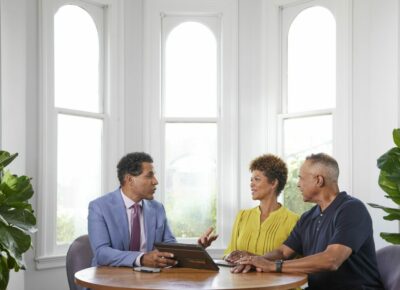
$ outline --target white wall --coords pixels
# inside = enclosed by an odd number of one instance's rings
[[[393,129],[399,126],[399,18],[399,8],[397,0],[354,0],[353,31],[353,155],[353,194],[366,202],[371,202],[389,205],[395,205],[384,197],[384,192],[379,188],[377,183],[379,171],[376,165],[377,158],[389,149],[394,146],[391,133]],[[398,223],[382,220],[382,211],[368,207],[373,218],[375,238],[377,249],[387,244],[379,236],[380,231],[398,232]]]
[[[391,135],[392,129],[399,126],[399,17],[399,5],[397,0],[353,0],[353,102],[352,121],[353,125],[352,180],[353,193],[365,202],[375,202],[388,204],[377,184],[378,171],[376,167],[376,159],[392,146]],[[1,136],[2,148],[21,153],[13,168],[18,173],[24,173],[32,176],[34,185],[37,179],[38,121],[38,0],[1,0],[1,6]],[[265,0],[239,0],[239,90],[240,178],[241,206],[246,207],[251,203],[248,194],[248,174],[247,167],[250,159],[269,148],[273,151],[273,140],[268,140],[268,119],[265,99],[274,88],[274,85],[265,83],[266,73],[265,65],[275,61],[277,57],[264,54],[268,29],[272,19],[264,19],[268,12],[263,12]],[[133,109],[135,114],[125,114],[125,151],[142,150],[143,146],[142,96],[142,23],[142,0],[124,0],[125,26],[124,30],[125,40],[124,58],[125,62],[125,107],[127,112]],[[25,256],[28,271],[13,276],[8,290],[33,290],[68,289],[64,268],[35,271],[34,251],[29,251]],[[381,211],[370,209],[374,222],[377,248],[386,244],[377,236],[380,231],[398,231],[398,223],[383,221]]]
[[[265,153],[267,146],[267,110],[265,98],[263,91],[263,38],[262,18],[263,14],[262,8],[262,0],[239,0],[239,86],[239,155],[240,195],[239,200],[241,208],[247,208],[252,207],[255,203],[251,200],[249,164],[255,157]]]
[[[27,41],[26,37],[27,33],[26,4],[25,0],[1,0],[1,60],[1,122],[1,149],[9,151],[13,153],[18,152],[19,156],[9,168],[12,172],[20,175],[26,173],[26,162],[27,158],[26,143],[26,102],[27,90],[26,86],[27,76]],[[20,290],[25,288],[25,273],[21,271],[17,273],[11,272],[10,279],[8,290]]]

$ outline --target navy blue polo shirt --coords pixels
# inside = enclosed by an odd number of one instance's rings
[[[377,265],[371,218],[364,204],[359,200],[350,196],[345,192],[340,192],[330,205],[322,212],[318,204],[303,214],[290,235],[284,244],[300,255],[307,256],[322,252],[331,244],[339,244],[344,245],[352,249],[352,253],[348,259],[341,265],[337,271],[331,271],[308,274],[308,281],[309,289],[338,289],[342,290],[349,289],[383,289],[378,272]]]

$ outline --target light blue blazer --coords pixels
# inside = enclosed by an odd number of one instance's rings
[[[92,261],[92,266],[102,265],[115,266],[126,266],[131,267],[136,259],[140,252],[129,251],[130,236],[129,233],[129,225],[125,206],[119,188],[115,191],[107,194],[94,200],[89,204],[88,228],[89,237],[94,257]],[[164,242],[170,243],[177,242],[168,225],[165,210],[162,204],[154,200],[143,200],[143,215],[146,240],[146,251],[152,251],[155,242]]]

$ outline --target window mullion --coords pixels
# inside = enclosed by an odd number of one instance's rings
[[[100,119],[104,120],[106,118],[106,114],[102,113],[96,113],[85,111],[76,110],[63,108],[56,108],[57,115],[58,114],[72,115],[75,116],[84,117],[96,119]]]

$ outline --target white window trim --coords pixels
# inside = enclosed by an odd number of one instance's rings
[[[56,180],[51,177],[56,170],[56,162],[50,162],[56,155],[56,145],[50,132],[55,132],[55,122],[50,122],[56,118],[57,111],[75,115],[103,118],[104,122],[103,127],[104,140],[103,153],[104,158],[103,189],[108,190],[115,182],[115,174],[114,165],[123,152],[123,145],[122,140],[124,128],[120,120],[123,120],[123,65],[123,40],[122,36],[123,12],[123,6],[119,0],[95,0],[88,2],[76,0],[41,0],[40,5],[39,30],[40,44],[39,70],[40,84],[39,90],[40,94],[39,111],[39,171],[38,194],[38,221],[39,229],[36,240],[36,253],[35,260],[37,269],[45,269],[65,266],[66,247],[60,252],[55,252],[51,236],[55,236],[56,208],[55,198]],[[107,33],[106,39],[104,39],[106,60],[104,64],[105,75],[104,86],[104,114],[98,114],[65,109],[54,109],[52,96],[53,92],[52,81],[48,81],[50,76],[54,75],[53,44],[53,19],[55,11],[62,5],[70,4],[85,7],[86,3],[98,5],[105,8],[105,14],[104,29]]]
[[[352,150],[352,73],[352,14],[353,0],[341,0],[335,1],[336,7],[335,11],[323,4],[324,0],[274,0],[272,1],[264,1],[263,14],[263,18],[268,20],[268,24],[265,29],[266,41],[266,58],[264,66],[266,67],[266,85],[263,89],[268,97],[268,106],[267,110],[268,114],[268,125],[267,144],[271,152],[281,153],[282,139],[281,127],[284,117],[289,117],[289,115],[283,114],[282,69],[283,71],[282,38],[282,30],[283,32],[281,12],[283,8],[294,6],[310,7],[316,5],[326,7],[334,14],[337,24],[337,65],[336,108],[332,110],[334,126],[333,127],[333,154],[339,163],[341,171],[340,182],[340,187],[344,188],[350,192],[352,191],[352,164],[351,160]]]
[[[311,117],[322,116],[328,116],[328,115],[333,117],[334,115],[335,110],[333,109],[326,109],[322,110],[316,110],[298,113],[290,113],[278,114],[278,139],[277,137],[278,143],[278,154],[283,157],[283,150],[284,140],[283,131],[284,121],[294,119]]]
[[[145,17],[144,26],[144,147],[153,157],[160,184],[159,188],[163,188],[163,142],[164,138],[160,99],[161,89],[161,62],[160,47],[161,23],[163,15],[199,16],[203,17],[208,16],[223,15],[222,28],[223,33],[221,40],[223,44],[221,54],[221,83],[224,87],[221,91],[220,113],[223,117],[218,124],[218,131],[223,132],[218,139],[219,146],[218,152],[220,168],[218,173],[221,178],[222,171],[224,177],[220,179],[217,207],[217,221],[220,237],[212,246],[210,250],[211,255],[221,256],[231,237],[231,228],[239,206],[239,198],[238,191],[239,185],[238,168],[238,76],[238,3],[234,0],[223,0],[198,2],[183,0],[146,0],[144,4]],[[164,192],[159,192],[156,196],[160,201],[164,201]],[[208,120],[199,118],[197,121],[204,122]],[[184,120],[177,117],[179,121]]]

